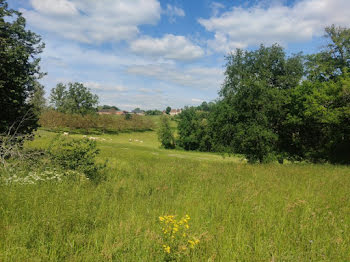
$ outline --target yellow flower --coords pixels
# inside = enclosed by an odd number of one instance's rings
[[[163,245],[164,251],[165,252],[169,254],[171,251],[170,246]]]
[[[159,219],[160,221],[164,221],[164,217],[161,217],[160,215]]]

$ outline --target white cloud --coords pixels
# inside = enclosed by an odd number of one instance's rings
[[[223,70],[217,68],[195,67],[186,69],[182,69],[166,64],[155,64],[151,65],[146,65],[132,66],[128,68],[127,72],[130,74],[144,76],[156,79],[162,81],[166,83],[170,83],[190,88],[209,89],[214,90],[218,90],[224,78]]]
[[[47,41],[46,46],[42,55],[42,63],[47,66],[52,67],[50,68],[63,67],[68,68],[74,66],[92,67],[96,69],[94,70],[112,69],[125,66],[149,64],[149,61],[137,56],[126,53],[121,52],[117,54],[111,51],[103,51],[99,49],[94,49],[86,48],[82,47],[77,44],[74,44],[62,42],[55,42]]]
[[[219,13],[221,9],[225,8],[225,6],[221,3],[216,2],[212,2],[210,5],[210,7],[212,10],[212,12],[213,16],[217,16]]]
[[[31,3],[34,9],[44,14],[53,15],[61,15],[65,16],[66,15],[70,16],[79,14],[78,13],[78,11],[74,3],[66,0],[45,0],[47,1],[39,0],[32,0]]]
[[[118,91],[120,92],[127,91],[127,88],[121,85],[118,85],[104,84],[92,81],[88,82],[82,83],[85,84],[83,85],[93,90],[100,91]]]
[[[139,32],[138,26],[145,24],[155,24],[160,20],[161,8],[158,0],[120,0],[118,1],[112,0],[30,0],[34,10],[21,9],[21,11],[31,26],[52,33],[60,35],[68,39],[71,39],[79,42],[90,43],[117,42],[121,40],[129,40],[136,36]]]
[[[169,59],[185,61],[193,60],[201,57],[204,55],[204,51],[199,46],[195,45],[184,36],[176,36],[171,34],[167,34],[161,38],[156,38],[146,37],[136,40],[132,42],[130,47],[132,52],[139,54],[155,57],[162,57],[166,59]]]
[[[324,27],[333,24],[348,26],[350,25],[350,17],[348,13],[350,6],[350,0],[302,0],[297,2],[292,6],[284,6],[280,4],[271,5],[267,7],[260,5],[254,6],[249,8],[235,7],[219,16],[214,16],[208,19],[198,19],[199,23],[209,31],[215,33],[215,38],[208,41],[208,46],[214,50],[221,52],[227,52],[237,48],[245,48],[249,46],[256,46],[262,43],[266,44],[279,43],[283,45],[292,42],[302,42],[311,40],[313,36],[322,36]]]
[[[169,21],[170,23],[174,23],[176,20],[176,16],[183,17],[185,16],[185,14],[184,10],[178,7],[167,4],[167,8],[164,10],[163,11],[164,14],[169,16]]]

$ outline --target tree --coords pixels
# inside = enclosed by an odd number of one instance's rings
[[[143,113],[144,111],[139,108],[135,108],[135,109],[131,111],[136,114],[139,113]]]
[[[168,106],[165,111],[167,115],[168,114],[169,115],[171,111],[171,107]]]
[[[211,151],[212,144],[211,143],[211,139],[208,120],[209,113],[201,110],[199,110],[195,107],[186,107],[178,116],[178,132],[179,136],[178,141],[178,145],[186,150],[190,150]]]
[[[147,115],[162,115],[162,111],[158,110],[148,110],[144,113]]]
[[[115,106],[103,105],[104,106],[100,106],[98,107],[99,111],[101,109],[107,109],[105,110],[113,109],[117,111],[121,111],[120,110],[119,108]]]
[[[0,0],[0,134],[8,131],[10,127],[14,125],[17,127],[11,131],[22,135],[30,133],[38,127],[37,121],[38,117],[33,113],[34,105],[28,101],[33,94],[38,79],[44,75],[40,70],[39,64],[40,60],[37,56],[42,52],[44,45],[41,41],[40,36],[26,29],[26,22],[20,12],[8,8],[8,5],[5,0]]]
[[[286,120],[284,124],[286,144],[289,145],[289,155],[298,160],[303,159],[309,160],[315,162],[329,161],[335,163],[350,164],[350,76],[345,70],[343,75],[336,78],[336,79],[325,82],[317,81],[305,81],[292,92],[289,112]]]
[[[158,130],[158,139],[161,143],[162,147],[166,148],[167,149],[171,149],[175,148],[175,141],[173,131],[171,130],[169,118],[166,116],[162,116],[160,120],[160,126]]]
[[[284,147],[288,149],[288,154],[293,158],[298,160],[305,159],[315,162],[328,161],[335,163],[350,163],[350,123],[349,119],[350,109],[350,79],[349,75],[350,65],[350,29],[341,27],[337,27],[333,25],[325,29],[325,36],[329,44],[318,53],[308,56],[306,64],[307,81],[305,81],[291,92],[291,100],[288,107],[288,115],[284,125]]]
[[[68,83],[68,87],[61,83],[57,84],[56,88],[53,88],[51,91],[50,101],[51,103],[57,111],[64,113],[76,114],[80,114],[84,115],[90,113],[96,112],[96,107],[98,103],[98,96],[91,93],[91,91],[82,84],[77,82],[73,83]]]
[[[30,104],[33,105],[33,111],[36,116],[39,116],[46,107],[46,100],[44,96],[45,95],[44,86],[42,85],[38,82],[36,82],[34,86],[34,90],[30,98]]]
[[[308,79],[312,81],[327,81],[332,80],[343,74],[345,69],[350,67],[350,29],[343,27],[337,27],[334,25],[325,28],[325,37],[329,42],[327,46],[325,46],[321,52],[307,56],[306,68]]]
[[[227,57],[226,79],[220,92],[222,104],[227,104],[227,106],[220,106],[219,109],[225,109],[230,111],[225,113],[229,118],[224,118],[212,119],[214,122],[213,126],[220,127],[231,136],[224,135],[226,140],[224,145],[230,147],[227,151],[244,154],[249,162],[265,162],[281,156],[284,152],[281,146],[280,136],[283,132],[282,124],[287,114],[286,108],[289,98],[289,92],[298,85],[303,75],[303,69],[302,56],[299,54],[287,57],[282,47],[275,45],[268,47],[262,45],[258,50],[252,51],[243,51],[238,49],[235,53]],[[223,141],[222,136],[214,134],[214,141]]]

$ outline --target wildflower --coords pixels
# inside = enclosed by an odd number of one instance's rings
[[[170,254],[171,251],[170,246],[164,245],[163,244],[164,252]]]

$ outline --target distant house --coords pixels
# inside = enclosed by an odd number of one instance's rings
[[[176,115],[180,114],[182,111],[182,109],[171,109],[171,110],[169,114],[173,116]],[[166,114],[166,111],[163,111],[163,114]]]

